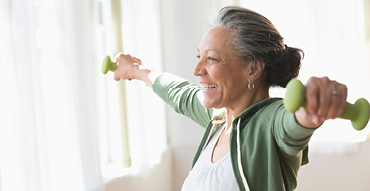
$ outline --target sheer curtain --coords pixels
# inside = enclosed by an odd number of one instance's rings
[[[0,117],[0,179],[1,191],[26,190],[44,191],[59,190],[103,190],[98,153],[97,137],[96,90],[94,85],[96,77],[99,73],[99,65],[101,61],[97,61],[94,38],[95,34],[95,1],[85,0],[1,0],[0,5],[0,49],[0,82],[1,86],[0,103]]]
[[[141,176],[146,173],[157,164],[161,162],[162,154],[166,151],[167,147],[166,121],[165,114],[165,103],[147,87],[141,82],[135,80],[126,84],[128,102],[127,102],[129,134],[130,136],[130,149],[132,156],[132,168],[134,173]],[[140,58],[145,66],[153,68],[158,72],[162,71],[161,33],[160,13],[159,0],[122,0],[123,40],[124,53],[130,54]]]
[[[119,91],[125,91],[126,108],[124,113],[128,129],[128,137],[121,137],[116,135],[108,136],[113,147],[111,151],[112,159],[106,163],[102,174],[110,179],[126,175],[132,177],[142,177],[148,174],[153,167],[162,161],[162,156],[167,148],[166,120],[165,115],[165,104],[157,95],[153,93],[151,88],[146,87],[144,83],[136,80],[130,81],[121,81],[117,84],[113,79],[113,72],[108,72],[106,76],[99,75],[100,103],[101,108],[107,105],[105,109],[99,110],[101,116],[105,116],[108,111],[110,113],[106,120],[113,126],[113,124],[119,124],[119,111],[117,97]],[[160,13],[159,0],[112,0],[103,2],[103,10],[113,5],[115,14],[105,10],[104,27],[103,44],[100,48],[104,55],[99,55],[101,61],[105,55],[109,55],[113,58],[119,53],[129,54],[136,57],[140,58],[145,66],[152,68],[161,73],[162,69],[162,62],[160,20]],[[122,153],[114,152],[123,150],[118,145],[120,141],[119,138],[128,138],[129,153],[124,153],[124,156],[128,154],[131,159],[131,164],[129,168],[119,162],[123,158]],[[113,128],[109,130],[113,134],[120,133]],[[114,139],[119,141],[112,141]]]

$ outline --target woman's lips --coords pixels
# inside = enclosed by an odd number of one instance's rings
[[[218,89],[218,85],[214,84],[201,83],[201,88],[203,91],[204,92],[210,92],[216,89],[217,87]]]

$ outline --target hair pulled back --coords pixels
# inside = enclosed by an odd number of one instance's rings
[[[234,6],[228,6],[221,9],[214,20],[214,26],[221,25],[231,33],[231,38],[229,42],[239,54],[242,60],[248,63],[254,63],[258,61],[261,61],[265,63],[265,67],[266,77],[265,82],[268,87],[272,87],[276,86],[281,87],[285,87],[290,80],[298,76],[302,59],[304,54],[302,50],[284,45],[283,38],[271,22],[266,18],[260,14],[251,10],[245,8]]]

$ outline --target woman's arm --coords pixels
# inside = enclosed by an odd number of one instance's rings
[[[153,91],[163,100],[170,106],[178,113],[188,117],[200,125],[205,128],[208,124],[212,117],[213,113],[213,109],[207,109],[202,105],[203,99],[203,95],[200,91],[200,88],[196,86],[183,78],[167,73],[159,75],[156,79],[153,84]]]
[[[148,87],[153,88],[153,91],[163,100],[168,104],[177,112],[188,117],[203,127],[206,127],[212,116],[214,110],[204,108],[202,104],[202,96],[198,93],[200,89],[193,84],[190,83],[184,79],[170,74],[160,74],[153,72],[153,70],[143,66],[140,59],[131,56],[131,55],[120,54],[116,56],[117,68],[114,72],[114,78],[117,82],[121,79],[128,80],[137,79],[145,82]]]
[[[336,81],[330,81],[327,77],[319,78],[312,77],[306,84],[306,95],[307,109],[302,107],[293,114],[287,111],[282,105],[277,109],[276,116],[273,127],[273,131],[276,141],[280,148],[287,156],[295,158],[300,155],[302,150],[306,148],[311,137],[314,132],[325,120],[340,117],[344,110],[346,105],[347,89],[345,85],[337,83]],[[333,91],[337,92],[333,96]]]

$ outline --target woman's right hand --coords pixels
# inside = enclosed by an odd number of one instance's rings
[[[143,81],[148,87],[152,88],[153,82],[153,80],[156,77],[152,74],[150,78],[148,74],[152,73],[153,69],[149,68],[143,66],[141,60],[128,54],[121,54],[123,53],[116,55],[117,68],[114,72],[114,80],[119,81],[120,79],[127,80],[137,79]],[[153,78],[152,80],[151,77]]]
[[[117,63],[117,68],[114,72],[114,80],[118,81],[121,79],[125,80],[140,79],[140,70],[139,66],[142,65],[141,60],[132,56],[128,54],[123,54],[121,53],[117,55],[115,59]]]

